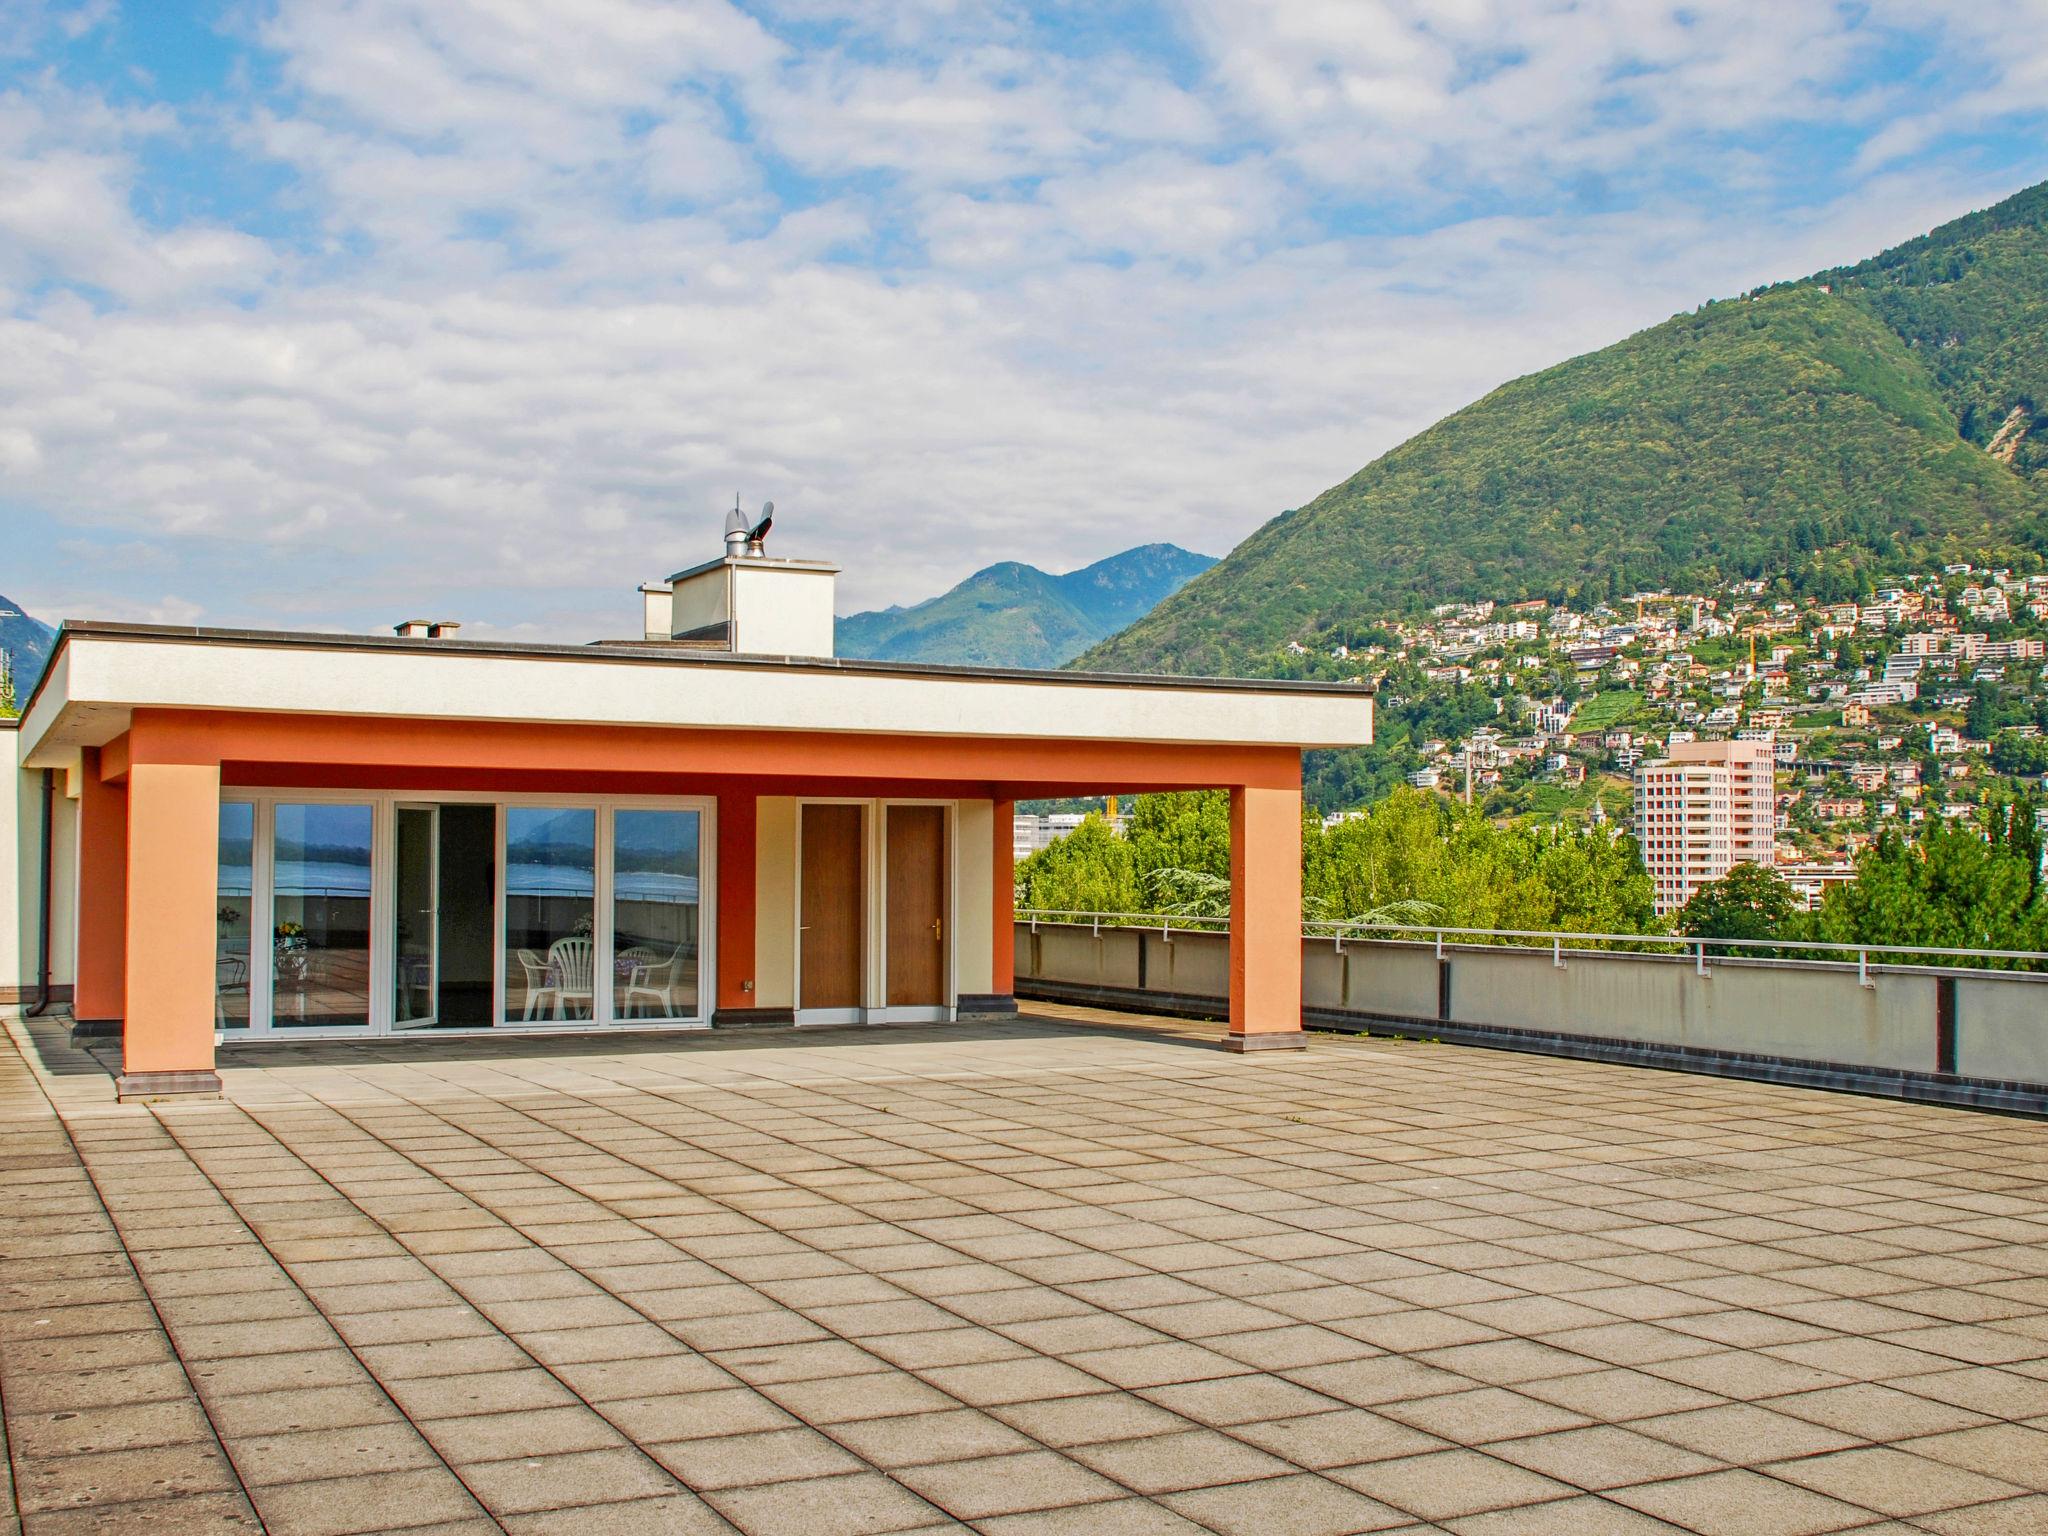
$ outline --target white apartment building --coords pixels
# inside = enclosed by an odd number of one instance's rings
[[[1653,886],[1657,914],[1665,915],[1685,905],[1699,888],[1722,877],[1737,863],[1750,862],[1769,869],[1774,861],[1775,745],[1769,737],[1758,740],[1673,742],[1662,759],[1638,763],[1635,775],[1635,830]]]
[[[1013,858],[1021,860],[1059,841],[1077,829],[1086,818],[1081,813],[1052,813],[1040,815],[1020,812],[1014,814]],[[1121,814],[1106,818],[1112,831],[1120,836],[1125,833],[1129,820],[1128,816]]]

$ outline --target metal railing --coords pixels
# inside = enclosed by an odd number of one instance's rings
[[[1909,945],[1854,944],[1804,940],[1707,938],[1665,934],[1628,934],[1551,930],[1503,930],[1345,920],[1302,920],[1303,938],[1333,940],[1341,953],[1346,940],[1432,942],[1438,958],[1443,957],[1448,939],[1453,947],[1551,948],[1553,963],[1561,969],[1572,951],[1690,955],[1700,974],[1706,974],[1709,957],[1742,958],[1741,950],[1758,960],[1855,961],[1859,982],[1868,986],[1875,971],[1916,969],[1975,970],[1997,974],[2048,969],[2048,952]],[[1063,926],[1158,931],[1170,942],[1175,929],[1185,933],[1228,934],[1230,917],[1017,909],[1015,917],[1035,931],[1041,922]],[[2006,962],[2001,965],[1940,964],[1941,960]],[[1884,957],[1941,957],[1931,966],[1925,961]],[[1536,941],[1506,945],[1508,940]]]

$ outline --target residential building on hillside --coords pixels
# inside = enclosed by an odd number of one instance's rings
[[[1653,885],[1656,910],[1661,917],[1680,908],[1703,886],[1723,877],[1736,864],[1746,862],[1770,868],[1774,860],[1775,786],[1775,747],[1768,739],[1672,743],[1663,758],[1637,764],[1635,776],[1635,830]]]

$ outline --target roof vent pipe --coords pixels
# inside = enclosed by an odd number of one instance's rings
[[[741,509],[736,494],[735,507],[726,515],[723,539],[726,558],[759,557],[764,555],[764,540],[772,525],[774,506],[772,501],[764,503],[759,522],[752,522]]]

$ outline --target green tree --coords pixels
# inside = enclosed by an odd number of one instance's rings
[[[1021,907],[1047,911],[1127,913],[1143,910],[1137,869],[1129,842],[1115,834],[1101,816],[1090,814],[1072,833],[1023,860],[1014,871]]]
[[[1477,811],[1405,786],[1381,803],[1328,829],[1305,828],[1304,895],[1308,909],[1332,917],[1354,917],[1403,901],[1428,902],[1445,926],[1629,933],[1656,931],[1651,886],[1632,839],[1558,829],[1501,828]]]
[[[1932,827],[1916,843],[1888,830],[1859,857],[1857,879],[1829,890],[1819,910],[1793,929],[1828,942],[2038,951],[2048,948],[2048,901],[2042,900],[2038,844],[2032,835],[2032,809],[2021,803],[1995,810],[1985,824],[1943,823]],[[2000,812],[2027,819],[2025,828],[1999,821]]]
[[[1748,862],[1736,864],[1725,876],[1701,888],[1678,914],[1675,923],[1678,932],[1693,937],[1754,940],[1779,938],[1802,908],[1790,885],[1772,870]]]
[[[1146,871],[1169,869],[1187,871],[1228,880],[1230,873],[1230,817],[1228,792],[1219,790],[1140,795],[1133,802],[1127,834],[1137,870]]]
[[[2032,776],[2048,774],[2048,736],[2022,736],[2008,731],[2000,733],[1993,742],[1990,755],[1991,765],[2000,773],[2015,776]]]

